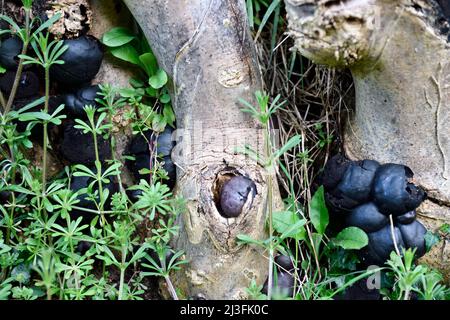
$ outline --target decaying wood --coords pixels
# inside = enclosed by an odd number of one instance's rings
[[[288,14],[290,34],[294,37],[296,46],[302,54],[318,63],[335,67],[350,67],[355,83],[356,99],[356,110],[345,131],[344,147],[348,156],[355,159],[369,158],[384,162],[404,163],[413,169],[417,181],[427,192],[430,198],[419,209],[422,221],[430,228],[435,229],[446,222],[450,222],[450,125],[450,78],[449,9],[447,1],[399,0],[344,0],[340,1],[322,0],[285,0]],[[439,216],[439,221],[433,218]]]
[[[237,246],[236,239],[237,234],[247,234],[258,240],[267,237],[264,227],[267,186],[267,176],[262,167],[250,159],[235,152],[235,147],[241,147],[247,144],[256,150],[262,150],[262,133],[258,125],[249,115],[242,112],[238,103],[240,98],[253,102],[254,92],[262,88],[252,40],[248,31],[244,1],[198,0],[177,0],[173,1],[155,0],[126,0],[127,5],[144,32],[160,64],[173,80],[173,99],[177,122],[177,145],[171,156],[178,167],[176,192],[187,200],[187,209],[180,218],[181,229],[180,235],[174,242],[175,247],[185,250],[189,265],[175,276],[175,283],[187,296],[209,298],[246,298],[245,289],[253,278],[260,284],[266,279],[269,261],[260,252],[248,246]],[[224,171],[232,175],[240,174],[250,178],[256,183],[257,193],[251,206],[235,219],[226,219],[219,214],[214,197],[217,179]]]

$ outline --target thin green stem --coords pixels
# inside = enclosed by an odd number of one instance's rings
[[[177,295],[176,291],[168,275],[165,275],[164,278],[166,282],[169,292],[174,300],[179,300],[178,296]]]
[[[48,137],[48,123],[44,121],[43,127],[44,125],[43,140],[43,152],[42,175],[42,196],[44,197],[46,193],[47,171],[47,159]],[[49,99],[50,77],[49,72],[49,67],[45,67],[45,94],[44,111],[47,115],[48,111]]]
[[[7,102],[4,110],[4,114],[7,114],[11,109],[19,85],[22,72],[23,68],[23,61],[22,57],[19,61],[19,63],[18,67],[9,98]],[[30,34],[30,18],[31,10],[29,9],[25,9],[25,25],[26,41],[24,41],[22,49],[21,54],[24,55],[26,54],[29,42]]]
[[[124,246],[122,246],[122,255],[121,259],[120,276],[118,300],[123,300],[124,281],[124,277],[126,268],[123,266],[125,266],[126,258],[126,247]]]

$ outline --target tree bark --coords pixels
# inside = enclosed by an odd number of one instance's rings
[[[246,144],[260,153],[263,149],[263,132],[260,127],[249,115],[242,112],[237,101],[241,98],[254,103],[254,92],[262,88],[253,42],[247,25],[244,1],[200,0],[176,0],[172,1],[156,0],[124,0],[142,28],[162,68],[169,74],[173,82],[173,101],[177,122],[177,145],[171,155],[177,166],[177,184],[175,192],[187,201],[187,210],[180,216],[181,234],[174,240],[174,247],[184,249],[189,263],[182,271],[177,273],[174,280],[176,288],[182,290],[186,296],[213,299],[238,299],[247,297],[245,289],[253,278],[261,285],[267,275],[268,261],[259,250],[248,246],[239,246],[236,242],[237,234],[247,234],[256,239],[263,239],[267,237],[264,226],[266,215],[267,175],[263,168],[250,158],[235,152],[235,147],[242,147]],[[221,185],[231,177],[237,175],[248,176],[256,185],[257,193],[252,202],[237,218],[226,218],[222,216],[217,205]],[[279,202],[279,193],[275,186],[275,203]]]
[[[356,94],[356,109],[345,130],[344,146],[347,156],[353,159],[371,158],[381,162],[401,163],[410,166],[415,174],[416,182],[426,190],[428,198],[418,210],[419,218],[430,228],[435,229],[444,223],[450,223],[450,125],[450,80],[449,9],[447,1],[400,0],[350,0],[338,1],[286,0],[290,32],[295,39],[296,46],[302,54],[316,62],[334,67],[348,67],[352,71]],[[432,260],[446,273],[450,271],[449,249],[445,241],[440,256]]]

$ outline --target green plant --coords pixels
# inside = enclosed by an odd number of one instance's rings
[[[419,299],[427,300],[444,299],[448,298],[450,294],[450,288],[447,287],[441,284],[443,279],[441,274],[434,270],[430,270],[426,265],[415,265],[414,260],[414,256],[415,250],[408,249],[406,250],[402,248],[402,256],[393,251],[390,256],[390,259],[386,262],[389,268],[387,273],[393,283],[392,288],[393,289],[385,288],[382,292],[387,298],[407,300],[411,299],[412,293],[415,293]]]

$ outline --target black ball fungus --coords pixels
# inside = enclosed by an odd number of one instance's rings
[[[23,45],[21,39],[13,36],[0,41],[0,65],[5,68],[9,70],[13,70],[17,68],[19,60],[18,56],[21,53]]]
[[[382,265],[389,259],[391,251],[395,251],[395,247],[391,231],[391,226],[389,224],[380,230],[368,234],[369,242],[363,253],[363,260],[369,264]],[[394,227],[395,242],[399,251],[401,247],[404,247],[404,242],[399,228]]]
[[[395,222],[401,224],[409,224],[416,220],[416,211],[414,210],[398,216],[395,216]]]
[[[278,255],[275,259],[275,263],[277,264],[279,269],[285,271],[290,271],[294,270],[294,266],[293,262],[289,256],[282,255]]]
[[[333,190],[339,183],[343,177],[348,167],[351,163],[351,161],[345,157],[339,154],[337,154],[330,159],[325,166],[322,178],[325,190]]]
[[[84,87],[72,94],[68,94],[64,97],[64,101],[65,107],[68,112],[75,117],[80,118],[86,118],[86,114],[83,108],[87,105],[90,105],[94,107],[98,107],[97,103],[94,99],[99,98],[98,94],[100,91],[99,85],[94,85],[85,87]]]
[[[389,223],[388,217],[379,212],[375,204],[371,202],[369,202],[355,208],[351,213],[346,216],[346,224],[349,226],[359,227],[366,232],[374,232],[382,228]]]
[[[173,130],[171,127],[167,126],[163,132],[157,135],[152,131],[145,131],[145,138],[141,135],[136,136],[131,142],[129,148],[129,153],[135,157],[135,161],[128,161],[128,165],[136,180],[147,179],[149,175],[139,173],[140,170],[145,169],[150,169],[153,165],[154,156],[153,152],[157,152],[159,161],[163,162],[163,168],[167,173],[169,179],[164,181],[171,189],[175,185],[176,175],[176,168],[171,158],[171,152],[175,145],[175,143],[172,139],[172,134]]]
[[[398,227],[402,235],[403,240],[405,244],[406,249],[412,248],[410,249],[416,248],[416,252],[415,257],[418,258],[424,255],[426,250],[425,239],[425,235],[427,231],[426,229],[419,221],[415,220],[414,222],[407,224],[399,224]]]
[[[16,93],[15,98],[21,99],[31,97],[36,95],[39,91],[39,79],[36,74],[30,71],[24,71],[21,75],[18,88]],[[14,81],[17,72],[9,71],[0,77],[0,90],[8,94],[11,92]]]
[[[371,190],[372,182],[376,171],[379,166],[378,162],[371,160],[364,160],[362,161],[354,162],[349,165],[345,173],[337,187],[337,190],[343,195],[359,203],[363,203],[369,199]]]
[[[73,164],[83,164],[87,165],[95,163],[95,149],[93,137],[90,133],[85,134],[79,129],[74,128],[75,122],[70,120],[62,124],[63,132],[63,136],[60,148],[60,151],[64,158]],[[97,141],[100,161],[107,160],[111,155],[111,150],[109,141],[104,139],[102,136],[97,136]]]
[[[64,85],[71,86],[78,86],[82,84],[90,82],[96,75],[100,68],[103,57],[103,53],[100,42],[95,37],[89,36],[82,36],[75,39],[64,40],[64,44],[68,46],[68,49],[61,55],[60,60],[62,60],[66,63],[59,65],[55,65],[51,70],[51,79]]]
[[[421,188],[408,181],[414,176],[410,168],[399,164],[387,164],[380,166],[375,175],[373,189],[373,198],[380,211],[385,214],[400,215],[413,210],[417,208],[427,195],[425,193]]]
[[[378,162],[371,160],[362,160],[364,161],[350,162],[343,162],[346,169],[344,173],[340,172],[337,166],[335,164],[336,169],[341,177],[335,188],[329,188],[331,186],[337,183],[333,180],[326,182],[327,187],[325,187],[327,192],[326,197],[327,201],[336,212],[348,211],[369,200],[371,193],[373,179],[376,171],[379,166]],[[326,179],[324,179],[324,186],[325,186]],[[331,176],[328,173],[327,176]]]
[[[221,212],[226,218],[230,218],[239,216],[243,208],[247,201],[252,201],[252,200],[256,194],[256,186],[252,180],[243,176],[236,176],[224,183],[220,192],[220,202]]]

